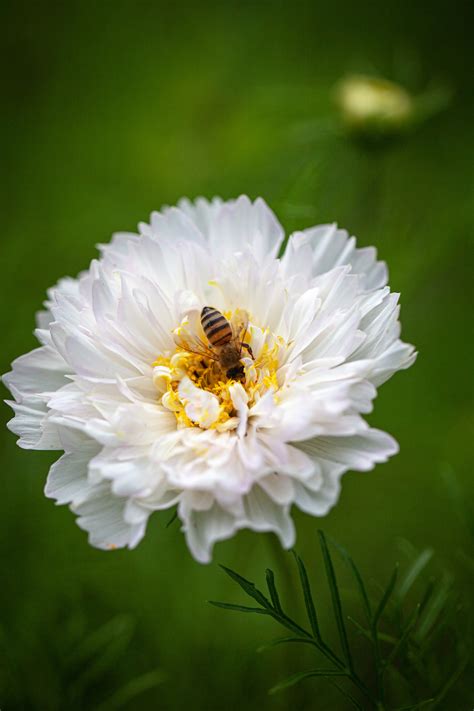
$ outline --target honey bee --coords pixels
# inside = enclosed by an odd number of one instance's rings
[[[177,345],[187,351],[201,355],[217,362],[227,378],[241,381],[245,379],[244,367],[241,361],[243,348],[253,359],[253,355],[250,345],[244,341],[248,326],[248,315],[246,311],[240,310],[236,311],[230,321],[218,310],[209,306],[204,306],[200,315],[201,326],[208,342],[207,344],[197,336],[188,334],[175,336],[175,341]]]

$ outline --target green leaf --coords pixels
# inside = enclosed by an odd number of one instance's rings
[[[372,642],[373,641],[373,637],[372,632],[366,629],[356,620],[350,616],[348,614],[347,619],[355,626],[359,633],[368,639]]]
[[[334,679],[328,678],[327,680],[346,698],[349,700],[358,711],[364,711],[363,707],[348,691],[344,689],[341,685],[334,681]]]
[[[280,601],[278,593],[276,588],[274,574],[271,569],[266,569],[266,579],[267,585],[273,606],[277,612],[281,613],[283,612]]]
[[[435,588],[436,582],[435,578],[431,578],[428,582],[425,592],[420,603],[420,616],[424,612],[425,608],[432,596],[433,592]]]
[[[420,605],[418,605],[413,611],[406,622],[401,634],[400,638],[390,654],[390,655],[386,661],[386,664],[392,664],[405,643],[408,640],[409,636],[419,617],[420,609]]]
[[[259,652],[263,652],[278,645],[288,643],[298,643],[307,644],[315,646],[314,640],[309,638],[299,637],[284,637],[272,641],[266,644],[260,646],[257,651]]]
[[[70,688],[72,698],[80,698],[83,690],[89,687],[113,668],[116,662],[125,652],[132,638],[134,627],[133,618],[125,615],[119,615],[90,634],[77,650],[77,660],[86,662],[84,669],[75,676]]]
[[[392,574],[388,584],[384,592],[374,616],[373,623],[374,629],[376,629],[379,620],[391,596],[395,586],[398,574],[398,563],[397,563]]]
[[[70,662],[76,664],[84,663],[91,664],[92,659],[97,658],[107,650],[109,645],[113,644],[120,638],[131,639],[134,627],[134,622],[133,618],[127,615],[118,615],[113,618],[86,636],[74,649]]]
[[[250,613],[255,613],[259,614],[268,615],[269,613],[266,609],[258,608],[254,608],[236,604],[227,603],[216,601],[208,600],[209,604],[219,608],[230,610],[243,612]]]
[[[276,693],[284,689],[292,686],[307,678],[316,677],[347,676],[347,673],[339,670],[327,669],[317,669],[310,671],[297,673],[287,678],[273,687],[269,693],[272,694]]]
[[[251,612],[270,615],[283,626],[294,634],[299,635],[305,638],[312,639],[311,634],[295,622],[280,609],[275,609],[270,602],[255,586],[255,585],[227,567],[221,565],[220,567],[250,596],[258,602],[262,607],[260,608],[255,608],[239,605],[214,601],[209,601],[213,606],[236,611]]]
[[[452,577],[446,574],[445,574],[438,590],[434,595],[429,603],[425,607],[424,614],[420,622],[416,635],[417,642],[421,642],[426,638],[447,602],[451,592]]]
[[[338,551],[349,566],[357,583],[363,604],[366,617],[370,626],[372,623],[372,613],[370,601],[361,575],[354,561],[346,549],[331,539],[331,542]]]
[[[251,597],[257,601],[262,607],[269,609],[272,607],[270,601],[258,590],[253,582],[249,581],[231,569],[221,565],[220,567]]]
[[[177,510],[175,510],[171,518],[167,523],[165,527],[165,528],[169,528],[174,522],[178,517],[178,513]]]
[[[292,551],[297,564],[302,588],[304,597],[304,600],[310,624],[313,634],[318,641],[322,641],[319,625],[318,623],[316,610],[313,599],[310,585],[306,569],[302,560],[295,551]]]
[[[127,683],[97,707],[95,711],[114,711],[125,706],[142,694],[164,682],[165,677],[162,671],[156,670],[142,675],[132,680]]]
[[[344,656],[349,669],[353,669],[352,659],[344,621],[343,612],[335,574],[331,558],[324,533],[320,529],[318,533],[325,566],[327,578],[331,594],[332,603]]]
[[[401,602],[404,599],[416,580],[433,556],[433,549],[425,549],[415,560],[409,569],[400,585],[396,595]]]
[[[279,613],[271,608],[268,612],[277,621],[283,626],[295,634],[303,637],[303,638],[311,640],[317,643],[317,642],[307,630],[303,628],[297,623],[289,617],[284,613]]]
[[[378,632],[377,635],[379,640],[393,646],[397,643],[397,639],[393,636],[386,633],[384,633]]]
[[[462,659],[457,667],[445,682],[443,686],[437,694],[434,700],[437,707],[448,693],[450,689],[454,686],[465,670],[469,663],[469,652],[463,659]]]
[[[423,708],[431,704],[436,700],[432,698],[430,698],[414,704],[412,705],[405,706],[396,708],[394,711],[415,711],[415,710]]]
[[[350,616],[347,616],[347,619],[355,626],[359,633],[365,637],[372,642],[374,641],[373,632],[363,627],[360,623]],[[397,644],[398,640],[394,637],[390,635],[382,633],[377,633],[378,640],[382,641],[393,646]]]

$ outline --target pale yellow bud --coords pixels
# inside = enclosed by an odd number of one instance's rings
[[[354,75],[346,78],[339,83],[336,89],[336,100],[342,112],[343,118],[348,127],[357,131],[366,132],[396,132],[404,128],[412,120],[414,112],[414,102],[409,93],[401,86],[385,79]]]

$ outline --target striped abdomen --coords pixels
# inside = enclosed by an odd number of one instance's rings
[[[222,346],[230,342],[232,338],[232,330],[229,321],[224,317],[222,313],[213,307],[205,306],[201,312],[201,324],[205,334],[211,346]]]

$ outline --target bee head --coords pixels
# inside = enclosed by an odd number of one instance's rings
[[[241,364],[233,367],[227,370],[226,375],[229,379],[233,379],[235,380],[242,381],[245,379],[244,366]]]

